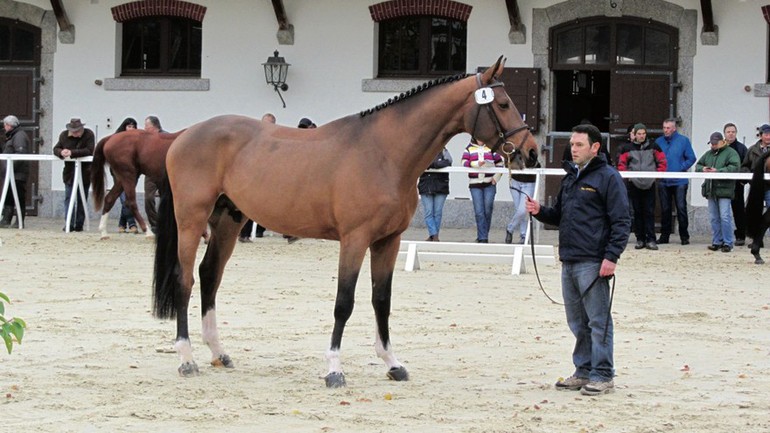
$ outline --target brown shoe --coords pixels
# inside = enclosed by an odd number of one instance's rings
[[[581,390],[582,387],[586,385],[590,382],[588,378],[582,378],[574,376],[570,376],[569,378],[563,379],[558,380],[555,384],[555,388],[558,390],[571,390],[576,391]]]
[[[614,391],[614,380],[608,381],[592,381],[582,387],[580,391],[582,395],[595,396],[610,393]]]

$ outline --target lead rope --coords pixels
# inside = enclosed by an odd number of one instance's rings
[[[565,304],[556,301],[546,291],[542,283],[536,261],[534,238],[534,218],[531,213],[529,216],[530,244],[533,265],[540,290],[553,304],[565,306]],[[600,278],[612,279],[609,304],[605,324],[603,343],[606,342],[607,335],[615,289],[615,274],[608,277],[600,277],[598,274],[585,291],[581,295],[577,302],[581,302],[588,293]],[[531,200],[531,198],[526,192],[512,185],[512,169],[508,164],[509,178],[509,188],[515,190],[524,195]]]

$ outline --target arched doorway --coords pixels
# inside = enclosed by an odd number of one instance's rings
[[[692,72],[697,43],[698,12],[663,0],[625,0],[621,2],[607,2],[603,0],[568,0],[548,7],[533,9],[532,37],[533,66],[545,72],[540,99],[543,124],[539,138],[545,144],[543,158],[547,167],[560,167],[567,140],[547,139],[569,129],[585,117],[597,124],[605,135],[621,138],[628,124],[644,121],[653,134],[660,131],[662,120],[667,117],[681,118],[679,129],[685,136],[690,134],[692,111]],[[549,177],[546,183],[545,202],[552,202],[558,190],[559,178]],[[642,98],[644,104],[634,104],[633,100]],[[668,44],[661,44],[661,38],[668,38]],[[643,108],[653,114],[636,110]],[[619,47],[619,40],[627,45]],[[560,37],[566,45],[559,44]]]
[[[12,0],[0,0],[0,18],[4,19],[3,23],[9,23],[16,28],[26,29],[35,32],[36,60],[33,62],[36,68],[36,73],[32,78],[36,93],[35,97],[38,104],[33,109],[37,118],[32,121],[23,121],[28,128],[32,125],[34,134],[33,141],[34,153],[50,153],[52,148],[51,137],[53,137],[52,111],[53,101],[53,59],[56,51],[57,35],[57,25],[55,14],[40,7]],[[28,184],[27,195],[28,201],[27,214],[52,216],[54,207],[58,207],[60,203],[54,203],[51,188],[52,175],[49,164],[42,164],[43,169],[30,178],[34,185]],[[9,69],[18,65],[6,64]],[[31,97],[20,98],[31,102]],[[10,107],[1,111],[16,109]],[[2,95],[0,101],[6,98]],[[5,83],[5,76],[1,81]],[[16,114],[21,120],[22,116]]]
[[[40,85],[41,29],[19,21],[0,17],[0,116],[13,115],[19,119],[21,128],[29,137],[32,144],[31,153],[38,153],[40,140]],[[39,196],[39,162],[30,162],[30,169],[26,189],[27,193],[25,206],[27,215],[37,215],[37,202],[34,198]]]

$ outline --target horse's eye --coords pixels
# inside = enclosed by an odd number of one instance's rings
[[[507,110],[510,106],[507,102],[505,103],[499,104],[499,107],[502,109]]]

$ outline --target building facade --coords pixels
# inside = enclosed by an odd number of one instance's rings
[[[756,142],[756,127],[768,121],[770,114],[768,75],[768,22],[762,12],[768,1],[632,0],[403,0],[381,1],[337,0],[118,1],[112,0],[0,0],[0,115],[16,114],[35,142],[37,152],[48,155],[70,117],[80,117],[100,138],[113,132],[125,117],[159,116],[165,130],[176,131],[216,115],[231,113],[257,117],[272,111],[281,125],[294,126],[304,116],[319,124],[372,107],[439,74],[473,72],[494,62],[500,54],[507,56],[507,89],[546,149],[541,158],[549,167],[559,163],[564,144],[559,135],[584,118],[606,131],[610,148],[630,124],[644,121],[655,135],[665,117],[679,118],[679,131],[691,138],[697,156],[708,150],[708,136],[729,121],[738,125],[739,139],[748,144]],[[28,213],[44,216],[63,215],[61,162],[42,162],[31,184]],[[452,173],[445,222],[446,226],[473,226],[466,176]],[[273,86],[267,85],[263,65],[276,49],[289,65],[285,109]],[[501,231],[511,206],[506,182],[500,182],[495,220]],[[695,221],[706,214],[698,180],[691,183],[690,196]],[[469,137],[463,133],[447,144],[457,164]],[[708,231],[705,217],[699,226]]]

